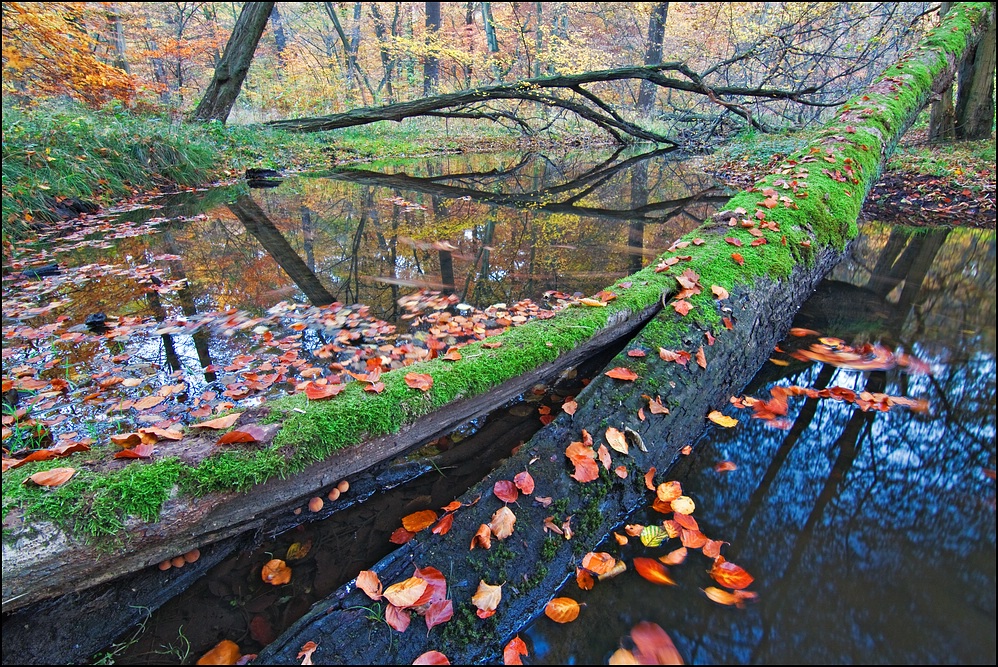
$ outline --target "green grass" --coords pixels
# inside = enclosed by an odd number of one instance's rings
[[[4,239],[24,235],[32,221],[53,219],[52,206],[58,198],[72,198],[105,205],[140,193],[183,186],[196,186],[239,175],[249,166],[290,170],[327,168],[337,161],[421,155],[466,146],[472,136],[495,141],[509,140],[509,134],[500,127],[465,122],[445,124],[431,119],[411,119],[401,123],[382,123],[321,133],[299,134],[256,126],[227,126],[220,123],[187,123],[165,115],[135,114],[116,106],[97,111],[67,102],[46,102],[27,109],[5,102],[3,108],[2,226]]]
[[[995,137],[989,140],[909,145],[900,145],[888,165],[888,169],[939,177],[953,177],[959,180],[973,181],[978,173],[985,172],[993,172],[995,168],[995,154],[996,148]]]

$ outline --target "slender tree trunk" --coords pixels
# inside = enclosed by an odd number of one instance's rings
[[[247,74],[257,45],[262,35],[275,2],[249,2],[244,5],[227,43],[221,60],[204,96],[195,111],[194,118],[201,121],[214,120],[226,121]]]
[[[423,95],[428,96],[434,94],[437,89],[439,77],[439,59],[436,53],[436,41],[441,25],[440,2],[425,2],[426,16],[425,20],[426,34],[426,42],[430,50],[425,57],[424,62]]]
[[[494,21],[491,11],[491,2],[482,2],[483,27],[485,32],[488,51],[492,55],[491,62],[491,69],[494,81],[501,81],[503,76],[499,69],[498,63],[496,57],[499,52],[499,48]]]
[[[287,39],[282,18],[276,3],[275,3],[270,15],[270,19],[274,34],[275,44],[279,61],[283,64],[284,54],[287,44]]]
[[[649,22],[647,37],[647,42],[644,63],[646,65],[656,65],[662,63],[662,46],[669,6],[669,2],[661,2],[654,5]],[[651,109],[655,99],[656,87],[651,81],[642,81],[639,89],[638,106],[640,112],[647,115]]]
[[[395,103],[395,98],[391,80],[395,62],[388,49],[387,31],[385,20],[376,3],[371,3],[370,9],[374,24],[375,34],[379,44],[379,48],[383,71],[383,78],[379,88],[379,92],[383,89],[385,93],[385,101],[390,104]],[[398,15],[398,5],[396,2],[395,17],[396,22]]]
[[[942,141],[950,141],[956,139],[955,122],[955,112],[953,102],[953,86],[943,92],[940,99],[932,103],[930,113],[930,121],[928,135],[929,140],[933,142]],[[939,10],[940,19],[952,8],[953,2],[941,2]]]
[[[995,118],[996,23],[993,18],[987,31],[972,56],[968,56],[965,69],[961,70],[956,112],[956,138],[967,140],[978,140],[990,138]]]
[[[124,32],[123,24],[120,13],[117,8],[111,8],[108,15],[113,27],[114,33],[114,41],[115,53],[114,66],[130,74],[130,69],[126,54],[126,42]]]

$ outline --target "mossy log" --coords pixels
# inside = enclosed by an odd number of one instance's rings
[[[621,358],[641,376],[643,384],[618,386],[604,378],[587,390],[573,419],[563,416],[552,425],[532,474],[552,489],[571,490],[570,504],[592,517],[575,539],[559,548],[539,586],[514,597],[492,621],[489,641],[475,643],[475,655],[491,655],[500,649],[496,641],[540,607],[541,599],[566,572],[574,550],[586,547],[626,509],[644,497],[635,481],[650,464],[665,469],[679,448],[702,430],[707,407],[717,407],[755,371],[801,301],[856,232],[855,222],[862,200],[892,148],[930,96],[934,82],[956,66],[968,42],[975,40],[991,7],[986,3],[956,7],[915,53],[888,70],[867,93],[844,106],[816,144],[731,201],[727,213],[687,236],[667,257],[683,259],[667,273],[648,268],[611,287],[620,296],[604,308],[573,307],[553,319],[513,328],[497,338],[503,346],[493,350],[476,343],[464,349],[462,362],[431,361],[383,375],[386,391],[374,396],[353,385],[333,400],[309,404],[299,395],[266,406],[267,418],[282,425],[274,441],[250,449],[214,454],[192,465],[177,456],[127,467],[104,476],[83,471],[54,492],[20,486],[34,464],[4,473],[3,610],[7,612],[43,599],[95,585],[158,563],[164,559],[257,527],[275,513],[289,513],[309,497],[360,470],[433,437],[551,377],[612,340],[636,330],[655,313],[662,298],[678,291],[676,276],[687,267],[698,274],[704,291],[687,299],[693,310],[682,318],[670,306],[643,330],[637,342],[651,353],[645,359]],[[565,486],[564,446],[584,425],[597,435],[617,421],[647,435],[650,452],[629,458],[629,480]],[[432,549],[441,548],[456,556],[451,596],[460,609],[471,595],[457,585],[471,577],[465,546],[490,504],[483,501],[480,508],[461,513],[447,538],[413,543],[381,569],[386,573],[409,554],[420,564],[447,568]],[[706,348],[707,368],[666,366],[654,353],[659,346],[697,351],[707,330],[718,340]],[[537,573],[537,555],[519,544],[519,537],[541,532],[534,509],[521,507],[520,530],[508,544],[516,563],[531,562],[529,576]],[[673,412],[661,421],[633,422],[642,391],[661,395]],[[294,642],[316,628],[304,622],[275,645],[270,657],[294,660]],[[401,655],[357,644],[358,661],[401,661]],[[425,393],[409,388],[402,379],[409,370],[432,375],[434,387]],[[532,457],[523,453],[492,476],[493,480],[524,468]],[[758,212],[772,226],[752,229],[767,241],[761,246],[739,220],[758,221]],[[340,610],[346,634],[364,622]],[[326,636],[315,659],[339,643],[335,635]],[[70,534],[65,527],[71,520],[88,529],[89,535]],[[718,302],[710,292],[715,284],[733,296]],[[770,209],[769,187],[787,199]],[[405,652],[428,641],[415,631]],[[738,238],[744,247],[734,249],[725,238]],[[734,321],[731,332],[723,324],[724,316]],[[732,250],[740,250],[741,264],[734,262]],[[445,625],[428,637],[435,642]],[[184,438],[189,450],[201,446]],[[202,438],[210,452],[214,439]]]
[[[979,38],[990,5],[961,5],[909,55],[883,73],[867,92],[844,105],[811,146],[788,159],[749,190],[731,199],[727,211],[683,239],[690,244],[670,254],[688,256],[671,270],[691,269],[698,275],[704,292],[686,299],[694,309],[682,316],[679,308],[665,307],[609,365],[630,368],[638,377],[632,383],[600,375],[577,397],[578,409],[571,415],[564,413],[459,500],[470,505],[455,512],[452,528],[444,537],[424,532],[373,567],[385,586],[413,576],[414,568],[435,567],[445,574],[455,613],[451,620],[426,632],[413,627],[402,638],[368,611],[376,603],[350,583],[319,604],[258,656],[260,664],[292,664],[304,643],[317,643],[312,659],[321,664],[408,664],[425,651],[442,650],[455,665],[499,660],[504,644],[545,606],[555,590],[572,575],[581,554],[591,550],[632,511],[652,501],[643,476],[653,466],[664,472],[706,428],[708,412],[724,407],[729,396],[741,390],[787,330],[796,311],[839,256],[839,252],[855,233],[858,210],[888,156],[941,80],[954,70],[967,44]],[[604,469],[596,481],[578,483],[564,452],[587,429],[599,445],[609,426],[638,432],[648,451],[632,446],[627,456],[613,452],[613,464],[628,468],[624,480]],[[527,469],[537,484],[533,495],[552,497],[568,504],[556,511],[523,497],[511,507],[517,519],[512,535],[488,549],[468,549],[476,532],[504,503],[493,494],[493,485]],[[475,615],[471,599],[481,581],[505,585],[497,613],[484,621]],[[704,351],[705,367],[659,359],[658,348]],[[776,221],[779,230],[764,231],[767,243],[754,246],[741,221]],[[544,520],[554,513],[557,523],[571,516],[575,535],[570,541],[544,531]],[[661,396],[670,414],[650,415],[646,396]],[[730,296],[715,300],[712,285],[724,286]],[[643,350],[648,356],[630,357],[628,350]],[[732,324],[730,329],[718,325],[726,316]],[[654,483],[668,479],[659,471]],[[646,270],[628,280],[642,280]],[[644,406],[645,420],[636,414]]]

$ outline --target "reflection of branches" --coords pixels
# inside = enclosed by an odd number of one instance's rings
[[[441,183],[442,177],[428,178],[410,176],[406,174],[390,174],[358,169],[337,169],[325,174],[327,178],[412,191],[453,199],[465,198],[481,202],[515,208],[613,219],[626,221],[635,220],[663,222],[681,214],[691,204],[702,202],[718,202],[727,198],[722,188],[709,187],[689,196],[647,204],[633,208],[617,209],[583,206],[576,203],[606,183],[612,176],[661,152],[657,151],[627,159],[613,165],[602,165],[569,182],[525,193],[500,193]],[[560,194],[568,195],[559,201],[552,201],[553,197]]]

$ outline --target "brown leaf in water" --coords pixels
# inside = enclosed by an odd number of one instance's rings
[[[198,660],[196,664],[201,665],[235,665],[242,656],[239,646],[234,642],[230,640],[222,640],[200,658]]]
[[[638,574],[647,580],[658,585],[668,585],[673,586],[677,584],[671,577],[666,567],[659,561],[651,558],[641,557],[635,557],[633,560],[634,567]]]
[[[286,562],[280,559],[272,559],[265,564],[261,572],[261,577],[264,582],[275,586],[290,583],[292,572],[291,568],[287,566]]]
[[[719,555],[714,561],[713,565],[709,573],[712,578],[720,584],[725,587],[737,590],[746,588],[754,581],[754,577],[738,565],[727,561]]]
[[[412,533],[416,533],[430,526],[437,521],[438,517],[437,513],[432,510],[421,510],[405,516],[402,520],[403,527],[408,531]]]

